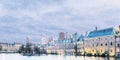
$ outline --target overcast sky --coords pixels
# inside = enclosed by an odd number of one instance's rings
[[[0,0],[0,41],[5,42],[25,42],[26,36],[30,36],[32,41],[39,42],[41,33],[44,33],[47,37],[50,36],[58,36],[59,32],[77,32],[80,34],[78,35],[83,34],[87,31],[91,31],[94,30],[95,27],[98,26],[98,29],[102,29],[116,26],[120,25],[120,0]]]

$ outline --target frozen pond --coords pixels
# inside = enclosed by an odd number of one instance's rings
[[[115,59],[111,57],[112,58],[108,58],[96,57],[89,57],[77,56],[79,57],[71,56],[67,56],[53,55],[48,55],[34,56],[23,56],[19,54],[0,54],[0,60],[115,60]],[[116,59],[116,60],[120,60],[120,59]]]

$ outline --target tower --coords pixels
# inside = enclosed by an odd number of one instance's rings
[[[27,39],[27,43],[30,43],[30,37],[28,36],[25,38]]]
[[[65,33],[64,32],[60,32],[59,35],[59,40],[65,40]]]

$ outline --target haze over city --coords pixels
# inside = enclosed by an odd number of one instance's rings
[[[111,27],[118,26],[120,25],[120,3],[119,5],[120,0],[98,0],[90,0],[92,1],[86,0],[0,0],[0,42],[20,42],[22,43],[26,41],[26,37],[29,36],[30,36],[31,40],[39,43],[41,34],[43,34],[48,37],[53,36],[58,37],[59,32],[78,32],[80,36],[80,34],[85,34],[86,31],[89,31],[87,32],[94,30],[97,25],[98,29],[102,29]]]

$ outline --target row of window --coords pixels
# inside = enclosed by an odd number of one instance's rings
[[[113,50],[110,50],[110,52],[113,52]],[[92,50],[93,53],[95,50]],[[100,51],[103,52],[103,50]]]
[[[113,46],[113,43],[111,41],[110,45]],[[105,43],[105,46],[108,46],[108,43]],[[120,47],[120,44],[117,44],[117,47]],[[101,43],[100,46],[103,46],[103,43]],[[99,44],[95,44],[97,45],[95,46],[99,46]],[[92,46],[94,47],[95,45],[93,44]]]
[[[96,42],[104,40],[114,40],[116,38],[112,37],[107,36],[110,38],[101,38],[90,40],[94,42]],[[89,43],[91,41],[88,40],[89,41],[86,40],[85,42]]]

